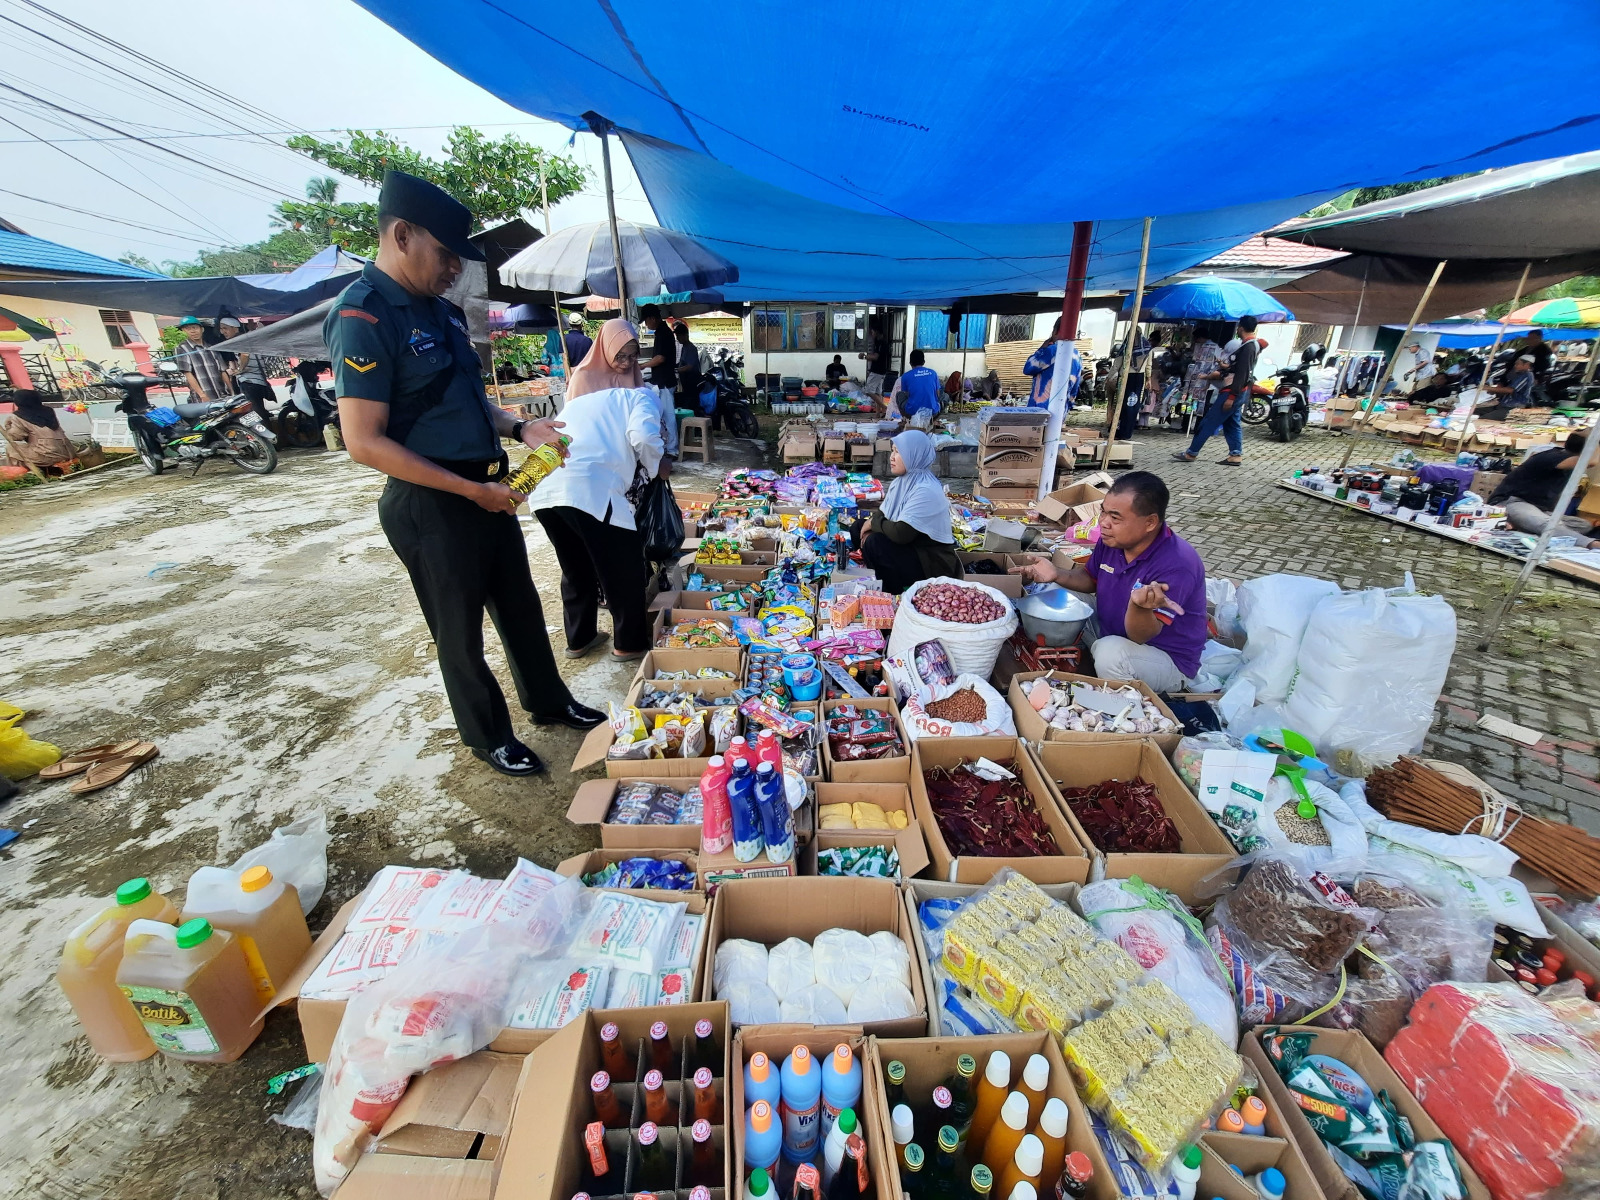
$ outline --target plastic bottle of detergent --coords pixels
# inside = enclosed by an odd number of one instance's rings
[[[226,931],[217,931],[201,918],[176,927],[159,921],[135,920],[128,927],[122,961],[117,972],[117,985],[133,1004],[155,1046],[170,1057],[203,1062],[228,1062],[240,1057],[263,1029],[255,983],[237,939]]]
[[[723,852],[731,846],[733,841],[732,818],[727,788],[731,772],[723,756],[713,756],[701,776],[700,787],[703,805],[702,822],[702,852],[709,855]]]
[[[793,815],[788,803],[782,776],[770,763],[761,762],[755,771],[755,793],[762,820],[763,839],[768,860],[775,863],[787,863],[794,855]]]
[[[730,769],[738,763],[742,761],[749,763],[753,771],[755,761],[748,743],[744,737],[737,735],[731,739],[726,756]]]
[[[822,1069],[822,1090],[821,1135],[825,1140],[833,1129],[842,1111],[858,1107],[862,1091],[862,1069],[848,1044],[839,1043]]]
[[[770,1104],[764,1100],[759,1100],[750,1106],[746,1116],[745,1145],[746,1167],[760,1168],[770,1175],[775,1169],[783,1139],[781,1126]]]
[[[1248,1180],[1262,1200],[1283,1200],[1287,1182],[1281,1171],[1274,1167],[1269,1167]]]
[[[205,919],[215,928],[235,935],[256,984],[258,1002],[268,1005],[310,949],[311,939],[295,887],[275,880],[267,866],[253,866],[241,872],[219,867],[201,867],[191,876],[181,921]]]
[[[752,1105],[758,1100],[766,1100],[776,1113],[781,1097],[781,1085],[778,1071],[774,1071],[767,1055],[762,1052],[753,1053],[744,1068],[744,1091],[747,1105]]]
[[[1197,1186],[1200,1178],[1203,1155],[1199,1145],[1187,1146],[1177,1160],[1173,1162],[1171,1169],[1174,1184],[1177,1188],[1178,1200],[1195,1200]]]
[[[733,830],[733,845],[735,860],[749,863],[760,857],[765,847],[762,818],[755,793],[755,778],[748,759],[734,761],[727,787]]]
[[[781,777],[783,765],[781,745],[775,732],[769,729],[763,729],[756,738],[755,757],[758,763],[771,763]]]
[[[123,956],[125,935],[129,925],[137,919],[175,924],[178,914],[176,906],[162,894],[153,891],[147,879],[139,878],[122,883],[113,897],[100,901],[95,912],[72,930],[64,946],[56,978],[96,1052],[112,1062],[138,1061],[153,1055],[157,1050],[133,1006],[119,989],[115,978]]]
[[[781,1066],[781,1084],[783,1123],[783,1153],[785,1158],[794,1163],[810,1162],[816,1155],[820,1144],[820,1121],[822,1073],[806,1046],[799,1044]]]

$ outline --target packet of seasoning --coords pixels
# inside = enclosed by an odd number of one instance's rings
[[[703,800],[698,784],[689,788],[682,793],[677,813],[676,824],[685,825],[701,824],[703,820]]]
[[[676,824],[679,810],[682,803],[681,794],[663,786],[659,787],[651,799],[641,824],[653,826],[663,826]]]
[[[606,817],[606,824],[638,825],[643,824],[653,798],[658,790],[658,785],[647,783],[626,783],[619,785]]]
[[[897,851],[891,846],[867,846],[822,849],[818,851],[818,875],[824,875],[893,879],[898,884],[901,879],[900,864]]]
[[[917,673],[927,687],[942,687],[955,683],[956,675],[945,648],[939,639],[931,639],[917,644],[913,649],[913,662]]]

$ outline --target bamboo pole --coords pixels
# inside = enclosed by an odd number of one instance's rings
[[[1416,307],[1395,351],[1387,360],[1373,394],[1372,403],[1363,411],[1358,405],[1357,420],[1352,423],[1350,432],[1352,436],[1346,448],[1345,454],[1339,465],[1341,469],[1349,464],[1355,445],[1355,435],[1361,431],[1372,409],[1381,398],[1393,372],[1394,363],[1400,348],[1406,344],[1416,324],[1420,322],[1421,316],[1446,265],[1448,260],[1441,260],[1436,266],[1435,270]]]
[[[1534,547],[1529,553],[1518,576],[1506,597],[1488,623],[1477,647],[1480,653],[1486,651],[1500,625],[1509,612],[1521,590],[1541,560],[1549,543],[1577,492],[1579,483],[1594,459],[1597,444],[1600,440],[1600,419],[1590,427],[1575,465],[1569,474],[1554,508]],[[1600,345],[1591,348],[1584,376],[1577,393],[1581,398],[1593,380],[1597,363],[1600,363]]]
[[[1484,371],[1478,385],[1480,391],[1489,385],[1489,376],[1494,360],[1505,334],[1505,324],[1503,320],[1486,358]],[[1463,420],[1463,424],[1456,443],[1456,451],[1459,456],[1476,412],[1471,406]],[[1517,308],[1530,274],[1531,260],[1525,267],[1508,311],[1513,311]]]
[[[1113,402],[1109,404],[1107,430],[1100,468],[1106,471],[1115,439],[1115,430],[1126,395],[1132,360],[1138,337],[1138,325],[1146,279],[1152,218],[1146,217],[1143,223],[1142,244],[1127,346],[1120,373],[1119,385]]]

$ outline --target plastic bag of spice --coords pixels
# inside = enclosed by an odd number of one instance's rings
[[[1343,960],[1354,951],[1380,916],[1377,910],[1360,906],[1328,873],[1307,867],[1296,859],[1273,851],[1254,856],[1240,882],[1217,901],[1213,920],[1224,929],[1233,945],[1253,961],[1261,963],[1276,953],[1289,955],[1314,974],[1336,972]]]
[[[940,737],[1016,736],[1017,731],[1008,702],[986,681],[971,675],[961,675],[948,684],[927,687],[925,695],[911,694],[900,712],[909,738]]]

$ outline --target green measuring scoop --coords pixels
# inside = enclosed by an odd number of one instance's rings
[[[1306,771],[1327,770],[1326,764],[1316,757],[1315,747],[1304,735],[1286,728],[1265,730],[1244,738],[1245,747],[1256,752],[1273,754],[1279,759],[1273,776],[1288,779],[1297,796],[1296,814],[1304,820],[1315,820],[1318,815],[1317,806],[1311,798],[1305,783]]]

